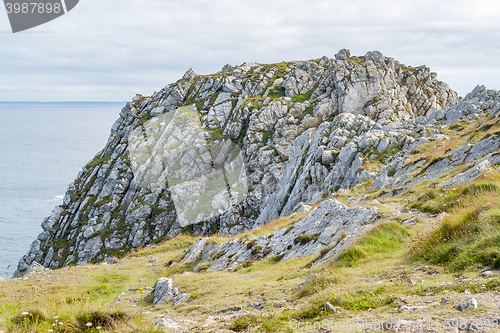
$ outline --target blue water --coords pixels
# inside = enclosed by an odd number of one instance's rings
[[[83,166],[90,160],[105,146],[113,123],[118,117],[121,107],[126,103],[100,104],[76,104],[44,103],[39,105],[35,104],[16,104],[0,105],[0,277],[11,277],[17,266],[17,262],[28,250],[31,243],[42,230],[40,225],[45,217],[49,216],[53,208],[60,204],[68,186],[74,179]]]

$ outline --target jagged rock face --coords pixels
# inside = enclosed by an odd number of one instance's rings
[[[354,242],[358,235],[370,229],[378,219],[377,208],[368,209],[361,207],[350,208],[333,199],[327,199],[316,208],[307,216],[288,229],[282,229],[270,234],[265,234],[257,238],[242,239],[234,238],[224,244],[208,243],[206,238],[200,240],[195,243],[179,265],[198,262],[193,271],[198,271],[202,266],[207,265],[207,271],[233,270],[241,263],[258,259],[274,258],[284,261],[296,258],[316,255],[323,250],[328,249],[322,258],[318,259],[316,263],[319,264],[331,259],[342,250]]]
[[[408,137],[398,153],[392,156],[391,160],[379,170],[374,182],[373,187],[377,189],[384,189],[389,191],[388,196],[396,194],[407,187],[435,179],[443,175],[454,171],[464,164],[471,165],[471,168],[454,176],[450,179],[439,183],[438,187],[451,187],[470,182],[479,177],[485,172],[491,171],[493,166],[500,164],[500,137],[498,133],[486,136],[481,140],[473,144],[462,141],[456,143],[453,148],[446,151],[435,159],[430,161],[415,158],[411,163],[413,152],[418,146],[438,142],[449,137],[441,134],[436,123],[439,118],[442,124],[452,124],[461,119],[477,119],[486,118],[496,120],[500,115],[500,93],[495,90],[488,90],[483,86],[478,86],[457,104],[451,107],[438,110],[427,117],[419,117],[414,125],[413,137]],[[420,177],[415,177],[416,173]],[[486,127],[483,131],[487,131]]]
[[[68,190],[63,202],[42,225],[43,231],[19,264],[17,275],[23,272],[35,261],[52,268],[103,260],[124,254],[131,250],[186,232],[196,235],[220,234],[231,235],[291,213],[300,202],[316,202],[340,188],[349,188],[361,181],[378,176],[363,167],[366,157],[375,151],[381,153],[416,142],[413,135],[420,125],[413,120],[426,119],[437,112],[448,112],[438,117],[457,119],[472,111],[467,107],[452,109],[458,101],[457,94],[425,67],[407,67],[379,52],[369,52],[363,57],[351,57],[347,50],[343,50],[333,59],[326,57],[317,60],[266,65],[246,63],[240,66],[225,66],[222,72],[212,75],[197,75],[190,69],[178,82],[169,85],[149,97],[137,96],[123,108],[111,131],[107,145],[80,173]],[[189,138],[189,132],[170,125],[181,111],[184,106],[194,110],[199,127],[198,136]],[[217,173],[222,167],[224,177],[206,199],[199,188],[209,183],[205,175]],[[192,215],[189,209],[203,206],[209,210],[203,214]],[[198,177],[193,183],[179,183],[173,179],[191,181]],[[165,165],[176,166],[176,174]]]

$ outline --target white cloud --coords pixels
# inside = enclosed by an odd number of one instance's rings
[[[362,55],[370,50],[377,50],[408,65],[427,65],[439,74],[439,78],[463,95],[479,83],[498,89],[495,78],[500,71],[498,63],[500,24],[496,18],[500,12],[500,5],[493,1],[388,1],[345,0],[337,1],[310,0],[270,1],[220,1],[113,0],[105,1],[83,0],[70,13],[58,19],[24,33],[11,34],[6,13],[0,11],[0,100],[130,100],[135,93],[149,94],[178,79],[191,66],[196,72],[206,74],[218,71],[225,63],[240,64],[246,61],[273,62],[318,58],[324,55],[332,56],[341,48],[350,48],[353,55]]]

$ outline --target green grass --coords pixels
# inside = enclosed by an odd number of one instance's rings
[[[455,191],[446,191],[438,195],[439,189],[430,190],[420,197],[418,204],[425,210],[437,212],[447,211],[450,215],[445,218],[439,227],[428,232],[415,240],[411,251],[414,259],[424,260],[433,264],[445,266],[452,271],[462,271],[468,268],[487,266],[500,269],[500,180],[497,173],[469,184],[457,187]]]
[[[451,189],[442,189],[435,186],[429,187],[421,194],[417,197],[415,201],[410,204],[410,207],[415,209],[434,214],[438,214],[442,212],[450,212],[462,202],[464,197],[473,198],[481,196],[485,193],[497,193],[500,189],[500,183],[488,181],[478,180],[476,182],[470,183],[462,186],[458,186]]]
[[[396,250],[400,249],[407,244],[409,237],[409,231],[403,226],[396,222],[382,222],[371,230],[354,245],[342,252],[334,263],[335,267],[350,267],[361,264],[360,262],[372,259],[379,259],[382,257],[386,258],[394,255]]]
[[[264,100],[262,96],[258,96],[256,97],[252,97],[247,99],[247,104],[250,109],[255,109],[259,110],[265,107],[264,103],[263,105],[263,100]]]
[[[262,132],[263,142],[267,142],[268,140],[272,139],[273,134],[274,133],[269,131],[267,132]]]
[[[285,96],[285,88],[284,88],[281,86],[277,86],[270,91],[268,95],[271,99],[271,100],[275,100]]]
[[[111,153],[103,156],[104,151],[103,153],[102,151],[99,155],[95,156],[93,160],[86,165],[86,168],[89,169],[93,168],[99,165],[101,165],[107,162],[111,156],[113,154]]]
[[[292,97],[292,101],[302,103],[311,99],[311,96],[316,88],[315,86],[314,88],[313,88],[307,92],[303,94],[297,95]]]

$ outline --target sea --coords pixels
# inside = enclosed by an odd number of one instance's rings
[[[106,144],[112,126],[125,102],[113,103],[84,102],[36,103],[32,102],[0,103],[0,277],[10,278],[16,269],[18,261],[28,252],[30,245],[42,230],[41,225],[45,217],[49,216],[54,208],[61,203],[67,188],[81,170]]]

